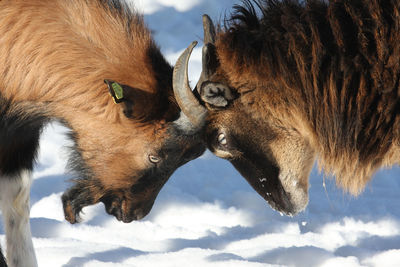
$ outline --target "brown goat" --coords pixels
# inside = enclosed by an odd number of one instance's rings
[[[204,16],[205,44],[203,51],[203,72],[197,85],[197,90],[207,113],[206,126],[206,138],[209,149],[218,156],[228,159],[262,197],[266,199],[275,209],[293,215],[304,209],[308,202],[308,179],[310,171],[316,158],[327,173],[335,175],[338,185],[355,195],[359,194],[378,168],[398,164],[400,157],[400,45],[400,0],[336,0],[327,2],[322,0],[296,1],[287,0],[281,1],[243,1],[243,5],[235,7],[236,11],[224,26],[216,32],[210,19]],[[181,61],[189,60],[190,50]],[[175,72],[185,72],[181,68]]]
[[[12,266],[36,266],[29,225],[29,195],[32,169],[37,151],[40,133],[44,124],[53,119],[60,120],[71,129],[71,137],[76,142],[70,160],[70,166],[76,174],[75,185],[62,196],[66,219],[72,223],[77,222],[82,207],[103,201],[107,211],[121,221],[128,222],[144,217],[150,210],[159,191],[176,168],[202,154],[206,147],[198,136],[200,127],[192,125],[180,111],[173,94],[172,81],[172,68],[163,57],[151,37],[141,17],[120,1],[94,0],[1,0],[0,5],[0,203],[5,221],[8,263]]]

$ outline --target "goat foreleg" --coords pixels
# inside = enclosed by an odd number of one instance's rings
[[[6,235],[7,262],[10,267],[36,267],[37,263],[32,241],[29,218],[29,213],[30,189],[32,180],[30,171],[25,170],[15,177],[0,177],[0,205],[3,215],[5,227]]]

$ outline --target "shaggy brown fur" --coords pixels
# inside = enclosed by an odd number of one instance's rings
[[[172,91],[158,90],[170,86],[171,75],[157,76],[161,73],[171,74],[171,67],[162,58],[147,29],[144,25],[140,15],[125,13],[115,8],[106,6],[105,2],[92,0],[84,1],[9,1],[1,1],[0,30],[2,34],[0,53],[4,55],[0,69],[2,94],[6,98],[15,101],[40,101],[41,103],[62,102],[64,106],[78,110],[84,108],[83,112],[88,112],[108,121],[113,122],[131,123],[128,119],[122,118],[118,108],[105,93],[107,89],[103,82],[105,78],[117,80],[119,83],[132,85],[154,95],[154,100],[144,105],[150,111],[154,109],[159,118],[165,114],[158,109],[166,110],[167,96],[160,93],[172,95]],[[66,110],[49,105],[48,109],[54,112],[61,118],[72,116]],[[157,67],[150,61],[154,58],[160,63]],[[95,98],[97,101],[87,101]],[[113,33],[112,37],[106,33]]]
[[[70,159],[70,165],[77,176],[75,183],[62,197],[66,219],[72,223],[77,222],[82,208],[100,201],[104,203],[108,213],[125,222],[143,218],[148,214],[158,193],[170,176],[178,167],[201,154],[205,148],[196,131],[181,116],[172,91],[172,68],[161,54],[144,23],[142,16],[131,10],[123,1],[113,0],[1,0],[0,5],[0,178],[5,193],[8,182],[15,181],[15,187],[28,185],[20,185],[22,178],[28,180],[38,148],[40,132],[44,124],[52,119],[58,119],[71,129],[71,136],[75,143]],[[34,258],[30,244],[16,244],[22,248],[15,257],[24,267],[33,264]],[[121,103],[115,104],[105,80],[118,82],[124,88],[124,98]],[[26,224],[12,229],[28,230],[22,240],[29,240],[29,214],[23,214],[21,221]],[[8,202],[2,197],[0,203],[14,203],[12,199]],[[3,209],[17,210],[4,204]],[[8,238],[11,243],[19,241]]]
[[[241,97],[253,117],[273,116],[283,121],[284,127],[291,127],[305,135],[319,158],[321,166],[336,176],[338,184],[354,194],[358,194],[363,188],[377,168],[394,164],[399,161],[400,127],[400,91],[399,87],[400,69],[400,0],[337,0],[327,3],[316,0],[309,0],[302,4],[296,1],[264,1],[259,3],[261,16],[256,15],[258,11],[250,1],[246,1],[243,7],[238,6],[231,20],[217,35],[216,47],[221,68],[218,73],[241,94],[254,90],[251,97]]]

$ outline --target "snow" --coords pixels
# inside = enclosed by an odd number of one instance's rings
[[[150,214],[143,220],[125,224],[106,214],[102,204],[84,208],[83,222],[72,226],[64,220],[60,196],[69,185],[69,176],[64,174],[67,155],[65,147],[70,143],[65,136],[67,129],[56,123],[47,127],[43,134],[38,164],[35,169],[31,198],[31,225],[39,266],[43,267],[72,266],[98,267],[167,266],[233,266],[237,267],[282,266],[400,266],[400,167],[379,171],[361,196],[354,198],[337,189],[333,180],[325,178],[314,168],[311,175],[310,202],[307,210],[294,217],[281,216],[268,205],[226,161],[217,158],[208,152],[200,158],[178,169],[161,191]],[[167,59],[173,63],[181,52],[195,39],[200,43],[194,51],[190,65],[190,76],[192,84],[196,82],[201,70],[201,46],[202,34],[201,15],[207,13],[215,20],[220,20],[237,1],[221,0],[136,0],[137,8],[145,13],[145,21],[153,31],[156,39]],[[2,223],[0,230],[1,243],[4,247],[4,232]]]

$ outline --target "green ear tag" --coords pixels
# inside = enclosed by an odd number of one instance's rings
[[[119,100],[123,99],[123,90],[122,86],[115,82],[114,81],[111,85],[115,95],[115,97],[118,101]]]

